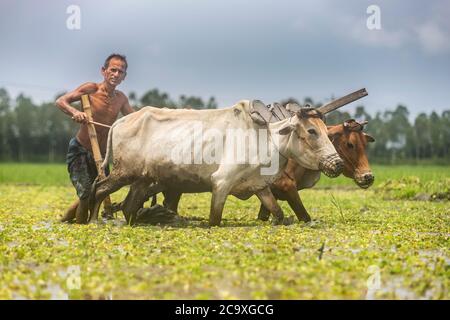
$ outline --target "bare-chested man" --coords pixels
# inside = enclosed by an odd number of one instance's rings
[[[82,94],[89,94],[92,111],[93,120],[110,126],[117,118],[120,112],[124,115],[134,112],[128,101],[126,95],[115,89],[125,78],[128,64],[125,56],[117,54],[111,54],[105,61],[104,65],[101,70],[104,80],[100,83],[95,83],[89,82],[82,85],[73,91],[65,94],[56,100],[56,105],[65,113],[72,117],[73,120],[81,124],[81,126],[75,138],[70,140],[67,158],[68,170],[70,174],[70,178],[76,190],[79,199],[71,205],[61,220],[63,222],[73,220],[75,217],[77,223],[87,223],[88,217],[88,199],[91,186],[97,175],[97,171],[91,147],[87,124],[88,122],[87,115],[73,107],[70,104],[81,99]],[[108,133],[109,129],[101,126],[96,126],[97,137],[102,155],[104,157],[106,149]]]

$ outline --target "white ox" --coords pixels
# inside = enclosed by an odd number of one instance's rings
[[[107,178],[96,183],[90,207],[90,222],[97,221],[100,204],[106,196],[126,185],[132,184],[132,189],[124,203],[123,211],[128,222],[133,223],[135,213],[149,195],[166,190],[182,193],[212,192],[212,196],[209,220],[211,226],[220,224],[223,209],[227,196],[231,194],[241,199],[246,199],[255,194],[266,207],[273,213],[276,223],[284,223],[284,216],[271,191],[269,185],[281,175],[289,157],[304,167],[313,170],[321,170],[329,176],[338,176],[342,170],[342,161],[327,136],[327,129],[321,118],[321,114],[312,108],[302,110],[293,117],[269,124],[263,131],[263,127],[254,122],[250,116],[252,102],[244,100],[229,108],[213,110],[165,109],[146,107],[115,122],[109,132],[107,152],[103,166],[107,165],[110,155],[113,161],[113,166],[110,174]],[[232,142],[237,139],[236,132],[251,132],[250,136],[259,138],[258,142],[252,141],[237,147]],[[194,129],[200,124],[204,133],[201,137]],[[243,163],[237,148],[245,153]],[[209,129],[213,134],[205,134]],[[205,159],[205,152],[210,158]]]

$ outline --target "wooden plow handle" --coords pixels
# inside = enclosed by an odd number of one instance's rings
[[[103,160],[101,155],[100,148],[98,142],[96,131],[92,115],[92,110],[90,104],[89,95],[86,94],[81,96],[82,107],[88,118],[89,123],[87,124],[90,141],[95,163],[96,165],[99,178],[102,179],[106,178],[105,171],[101,168]],[[112,214],[112,208],[111,201],[108,195],[103,202],[105,211],[108,215]]]

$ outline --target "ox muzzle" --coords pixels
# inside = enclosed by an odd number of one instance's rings
[[[356,183],[359,187],[364,189],[368,188],[373,184],[374,180],[374,175],[371,173],[373,172],[367,172],[363,174],[358,176],[355,176],[355,181]]]
[[[322,157],[319,161],[319,168],[323,173],[329,177],[333,178],[339,176],[342,172],[344,167],[343,164],[344,164],[342,159],[341,159],[337,153],[324,157]]]

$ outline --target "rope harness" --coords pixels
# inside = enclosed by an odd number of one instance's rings
[[[300,111],[295,112],[295,114],[288,118],[289,120],[289,125],[291,123],[292,119],[295,115],[301,118],[318,118],[323,120],[323,114],[315,108],[310,107],[301,108]],[[290,158],[282,153],[274,141],[273,137],[269,128],[269,124],[272,117],[276,117],[279,121],[284,120],[277,116],[273,111],[273,106],[268,107],[270,112],[270,116],[267,122],[264,118],[265,124],[268,130],[269,136],[275,148],[281,156],[287,160]],[[302,138],[296,130],[293,130],[299,139],[303,140],[310,148],[312,148],[310,143],[306,139]],[[292,131],[289,136],[288,145],[291,139]],[[260,114],[257,110],[253,112]]]

